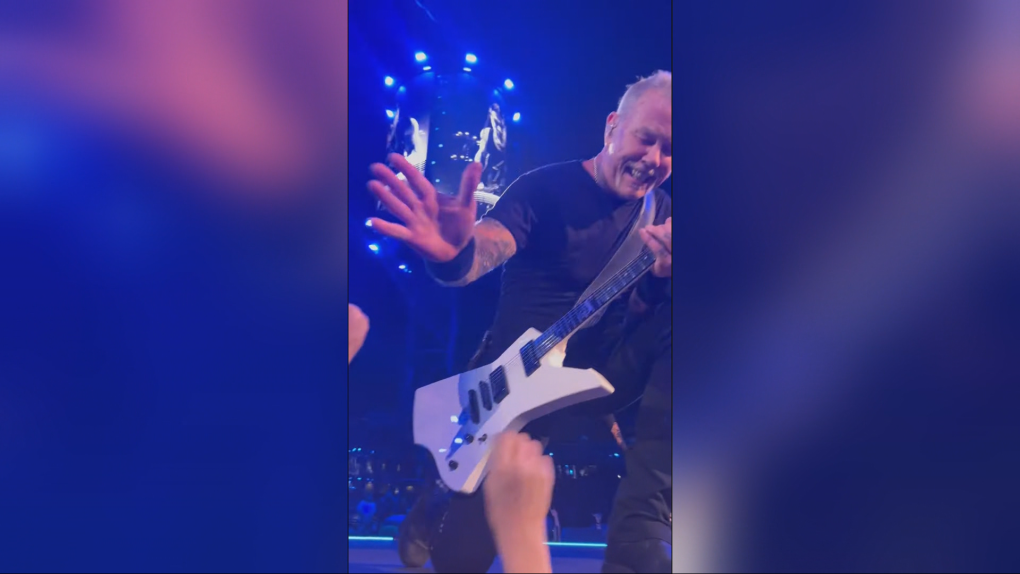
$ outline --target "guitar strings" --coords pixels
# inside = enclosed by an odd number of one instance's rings
[[[609,292],[615,290],[621,291],[635,282],[654,265],[654,256],[648,246],[643,246],[642,251],[628,264],[613,275],[601,286],[583,300],[578,302],[569,312],[547,329],[537,338],[530,342],[534,343],[543,337],[559,323],[568,319],[575,320],[580,312],[584,302],[605,295]],[[497,368],[501,367],[505,369],[510,366],[518,364],[523,358],[519,350],[513,358]],[[614,287],[617,282],[629,274],[633,274],[622,286]],[[611,301],[607,301],[591,312],[593,314],[607,305]],[[551,348],[543,351],[536,357],[540,360]],[[635,265],[639,265],[639,269],[632,269]],[[487,381],[491,382],[491,371]],[[559,337],[558,345],[563,338]],[[577,330],[576,326],[572,331]]]
[[[645,272],[654,264],[654,257],[649,248],[644,246],[638,256],[626,266],[612,276],[600,287],[590,295],[580,302],[565,315],[546,330],[537,338],[532,341],[532,344],[543,337],[560,322],[576,320],[581,311],[583,302],[606,295],[610,291],[617,290],[621,291],[637,280]],[[521,353],[517,352],[513,359],[502,365],[504,368],[513,365],[522,360]],[[616,282],[624,277],[629,273],[633,273],[635,276],[619,287],[613,287]],[[641,269],[637,270],[630,269],[637,263],[641,263]],[[547,353],[551,348],[539,353],[539,359]],[[607,301],[597,309],[605,307],[611,301]],[[651,256],[651,260],[642,263],[642,259],[647,259]],[[560,337],[556,344],[562,341],[564,337]],[[594,310],[592,314],[598,311]]]

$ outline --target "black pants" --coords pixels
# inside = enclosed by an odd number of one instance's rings
[[[670,305],[660,305],[649,317],[632,324],[610,313],[596,326],[575,335],[569,347],[565,366],[595,368],[619,390],[606,400],[594,401],[575,407],[570,414],[603,414],[624,406],[635,397],[640,397],[635,443],[626,454],[627,475],[619,485],[608,526],[608,554],[615,545],[652,539],[671,541],[671,405],[672,401],[671,310]],[[453,495],[441,520],[434,527],[431,538],[431,561],[436,572],[487,572],[496,557],[495,545],[485,516],[483,490],[469,496]],[[531,423],[525,430],[535,436],[548,436],[560,412]],[[472,361],[471,368],[494,360],[504,349],[488,349],[484,345]]]

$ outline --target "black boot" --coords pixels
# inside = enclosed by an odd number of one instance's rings
[[[398,553],[401,561],[405,566],[412,568],[421,568],[430,558],[431,537],[436,524],[444,514],[450,498],[449,491],[442,485],[435,482],[426,487],[399,526],[397,538]]]
[[[672,568],[671,549],[671,544],[657,539],[649,539],[644,541],[628,543],[612,543],[607,547],[605,559],[601,572],[607,574],[656,573],[670,573]]]

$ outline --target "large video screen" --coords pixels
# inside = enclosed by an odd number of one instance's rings
[[[394,114],[387,143],[387,153],[399,153],[427,177],[439,193],[453,196],[457,194],[463,169],[471,162],[480,162],[483,168],[481,181],[474,195],[479,202],[479,217],[493,205],[507,185],[507,151],[508,135],[504,101],[501,93],[467,72],[450,74],[423,73],[398,91],[398,106]]]

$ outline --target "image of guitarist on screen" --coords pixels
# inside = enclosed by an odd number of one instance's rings
[[[626,453],[627,474],[620,483],[610,516],[603,572],[670,572],[671,563],[671,200],[661,186],[671,175],[671,73],[660,71],[630,86],[605,122],[603,148],[594,158],[549,165],[526,173],[509,186],[497,204],[477,224],[474,194],[483,166],[474,162],[464,171],[458,197],[441,196],[402,155],[389,155],[390,167],[374,163],[369,189],[401,222],[394,223],[375,218],[370,223],[376,232],[402,241],[422,256],[435,280],[447,286],[464,286],[503,265],[501,293],[494,321],[468,369],[493,362],[529,328],[545,330],[569,311],[599,274],[636,221],[649,194],[654,198],[655,219],[637,233],[656,258],[651,270],[608,307],[599,321],[569,339],[564,366],[595,369],[617,389],[608,399],[640,398],[635,442]],[[484,488],[470,495],[447,492],[440,484],[423,494],[402,524],[399,537],[400,558],[409,566],[420,566],[430,559],[436,572],[486,572],[497,554],[485,515]],[[556,412],[525,427],[532,436],[543,436],[543,422],[557,416]],[[625,404],[606,404],[602,417]]]
[[[401,155],[420,172],[424,172],[427,153],[427,147],[428,121],[423,121],[424,125],[420,125],[420,121],[401,108],[397,108],[387,138],[386,149],[388,153],[395,153]]]
[[[498,103],[491,103],[486,116],[485,125],[481,130],[478,140],[478,149],[473,160],[483,166],[481,181],[484,188],[489,191],[497,190],[503,187],[505,176],[505,161],[507,149],[507,132],[505,120]]]

